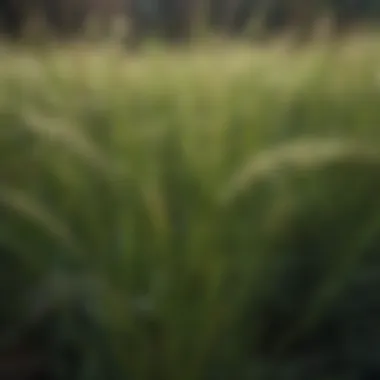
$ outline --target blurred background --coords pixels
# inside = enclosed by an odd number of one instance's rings
[[[380,1],[371,0],[0,0],[0,380],[380,380],[380,26]]]
[[[290,32],[297,35],[301,40],[310,39],[314,32],[324,30],[324,34],[336,37],[348,32],[360,29],[373,29],[378,23],[380,15],[380,6],[377,0],[311,0],[307,1],[295,0],[76,0],[1,0],[0,7],[2,31],[5,36],[15,38],[24,35],[41,34],[45,37],[83,35],[84,30],[89,29],[90,23],[102,38],[116,28],[116,23],[134,44],[148,37],[163,38],[167,40],[182,41],[194,36],[199,28],[204,33],[221,35],[225,37],[241,37],[258,39]]]

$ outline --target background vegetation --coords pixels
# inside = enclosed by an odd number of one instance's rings
[[[307,40],[321,30],[333,37],[344,35],[348,31],[378,26],[380,15],[380,3],[376,0],[192,0],[32,0],[0,0],[0,28],[5,35],[17,38],[27,35],[30,39],[31,34],[59,37],[78,36],[88,29],[88,24],[96,25],[100,36],[114,31],[114,22],[116,18],[124,28],[129,30],[129,41],[134,43],[152,35],[171,40],[183,40],[196,36],[204,36],[204,31],[230,36],[241,36],[259,38],[270,36],[277,36],[285,32],[295,33],[300,40]]]
[[[299,53],[288,49],[286,44],[250,49],[245,46],[205,45],[185,52],[145,50],[141,55],[127,58],[117,48],[82,45],[39,51],[5,47],[0,66],[0,242],[1,252],[0,379],[12,379],[33,373],[40,379],[112,379],[155,380],[286,379],[299,380],[378,379],[380,372],[379,306],[380,188],[380,56],[376,49],[378,39],[357,38],[343,45],[314,45]]]

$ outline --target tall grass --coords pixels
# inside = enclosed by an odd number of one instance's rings
[[[362,379],[367,372],[378,368],[379,313],[375,309],[379,292],[380,184],[380,57],[369,44],[354,41],[338,48],[315,46],[299,54],[280,47],[253,50],[243,47],[178,52],[149,52],[139,57],[126,57],[118,51],[78,47],[54,49],[47,52],[10,51],[0,63],[0,164],[2,335],[4,349],[41,324],[46,329],[38,339],[54,378],[71,379],[258,379]]]

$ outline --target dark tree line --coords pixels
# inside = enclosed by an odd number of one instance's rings
[[[82,32],[87,21],[90,16],[96,16],[100,22],[107,21],[117,14],[124,13],[129,13],[129,0],[0,0],[0,30],[3,35],[13,38],[21,37],[27,32],[26,29],[31,20],[37,21],[45,26],[49,32],[57,36],[65,36],[76,35]]]
[[[12,37],[18,37],[24,33],[26,23],[33,17],[39,16],[44,22],[51,32],[60,35],[67,35],[80,32],[83,28],[87,19],[91,15],[97,15],[100,21],[107,23],[115,15],[125,15],[132,23],[132,32],[137,37],[142,37],[148,33],[154,33],[166,38],[176,38],[183,39],[191,34],[192,28],[200,16],[207,27],[228,34],[240,34],[254,19],[260,19],[263,32],[280,33],[291,28],[297,29],[306,34],[322,15],[328,13],[336,30],[340,31],[359,23],[378,23],[380,19],[380,0],[216,0],[0,0],[0,24],[2,32],[6,35]]]

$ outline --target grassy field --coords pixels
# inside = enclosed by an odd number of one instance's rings
[[[1,268],[1,351],[8,355],[19,341],[31,355],[42,355],[44,369],[51,371],[54,379],[213,380],[247,379],[338,380],[378,378],[380,371],[380,275],[380,56],[376,40],[356,39],[341,45],[316,45],[300,52],[283,45],[250,49],[245,46],[207,46],[186,51],[148,50],[140,55],[127,57],[114,47],[73,46],[34,51],[5,47],[0,67],[0,250],[3,257]]]

